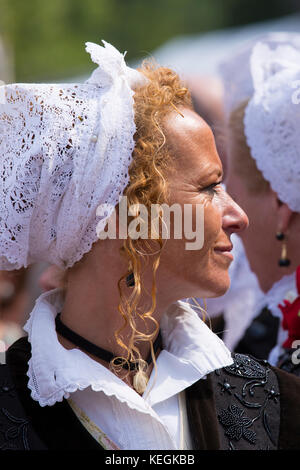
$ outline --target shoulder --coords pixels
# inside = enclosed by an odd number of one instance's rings
[[[279,449],[287,449],[300,450],[300,435],[299,431],[300,427],[300,377],[292,373],[287,372],[278,368],[271,367],[277,379],[280,394],[281,420],[280,426],[279,445]]]
[[[31,356],[31,346],[26,336],[13,344],[9,349],[6,356],[7,363],[0,372],[0,383],[2,378],[10,381],[5,383],[8,387],[5,402],[0,389],[0,450],[13,448],[22,450],[26,449],[35,450],[45,449],[54,450],[103,450],[99,444],[89,433],[81,423],[68,404],[66,400],[56,403],[52,406],[41,407],[39,403],[32,398],[28,385],[28,362]],[[8,411],[5,416],[1,416],[2,407]]]
[[[20,399],[20,385],[16,379],[19,374],[25,381],[26,371],[25,354],[24,347],[28,353],[28,347],[25,340],[22,338],[11,347],[7,355],[7,364],[0,366],[0,425],[1,429],[0,436],[0,450],[20,450],[45,449],[44,445],[36,434],[28,417],[24,409],[22,401]],[[13,364],[9,363],[12,359]],[[29,348],[29,356],[30,354],[30,346]],[[18,363],[18,370],[16,367]]]
[[[27,336],[23,336],[15,342],[8,348],[6,357],[8,362],[20,363],[25,361],[27,363],[30,358],[31,354],[31,346]]]
[[[28,379],[27,374],[28,366],[28,362],[31,356],[31,346],[26,335],[18,340],[10,346],[6,353],[6,363],[10,371],[10,373],[17,389],[20,390],[27,390],[27,385]]]
[[[232,354],[233,364],[218,370],[210,374],[213,383],[215,403],[219,427],[221,448],[225,449],[258,450],[278,448],[280,421],[280,392],[276,375],[267,362],[257,360],[248,355],[240,354]]]
[[[251,356],[242,354],[233,354],[233,364],[216,371],[211,376],[214,386],[215,401],[220,429],[220,439],[224,448],[253,449],[298,449],[300,445],[299,433],[300,423],[300,378],[271,366],[267,361],[255,359]]]

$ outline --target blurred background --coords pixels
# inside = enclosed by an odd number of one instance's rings
[[[274,31],[300,31],[300,0],[122,0],[0,0],[0,80],[6,82],[47,82],[84,80],[95,67],[84,47],[85,41],[100,42],[102,38],[111,43],[121,51],[127,51],[127,62],[135,67],[144,57],[153,56],[160,64],[170,66],[186,78],[192,91],[195,107],[213,128],[222,160],[226,168],[226,156],[222,142],[222,134],[217,132],[221,127],[223,113],[222,104],[222,90],[218,77],[218,65],[236,47],[262,33]],[[12,273],[0,272],[0,354],[4,341],[7,346],[22,334],[22,327],[38,296],[43,290],[53,287],[57,281],[56,273],[43,264]]]
[[[278,20],[287,15],[292,27],[299,28],[298,21],[299,1],[293,0],[135,0],[0,0],[0,32],[2,40],[1,55],[3,47],[7,54],[6,64],[8,71],[2,71],[2,80],[6,81],[7,72],[13,80],[24,82],[51,80],[60,80],[89,73],[93,67],[84,49],[85,41],[99,42],[102,38],[114,45],[120,50],[128,51],[127,56],[128,61],[135,61],[149,55],[167,43],[173,56],[172,43],[175,39],[176,48],[180,43],[179,55],[183,55],[183,50],[189,56],[193,44],[200,45],[203,37],[210,41],[218,54],[217,44],[221,45],[223,37],[220,33],[228,33],[233,38],[239,31],[229,29],[262,22],[267,22],[263,28],[272,28],[271,20]],[[196,55],[193,62],[195,67],[204,66],[204,58]],[[168,47],[163,55],[167,59]],[[215,36],[206,34],[217,31]],[[279,23],[275,21],[275,30]]]

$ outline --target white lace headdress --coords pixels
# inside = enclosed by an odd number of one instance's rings
[[[104,228],[110,213],[100,221],[96,214],[97,206],[102,203],[116,205],[128,182],[128,170],[134,146],[135,127],[133,105],[133,89],[144,82],[142,74],[126,66],[123,56],[111,45],[103,41],[104,47],[90,43],[86,43],[86,50],[98,66],[87,81],[81,84],[20,84],[6,85],[0,88],[0,269],[6,270],[17,269],[38,261],[45,261],[63,268],[70,267],[91,249],[92,244],[98,239],[96,231]]]
[[[252,42],[236,54],[221,67],[224,84],[226,114],[229,115],[238,105],[247,100],[244,121],[245,134],[251,153],[264,177],[269,183],[280,199],[287,204],[293,211],[300,212],[300,106],[297,102],[300,95],[300,34],[294,33],[272,33],[259,38],[256,42]]]

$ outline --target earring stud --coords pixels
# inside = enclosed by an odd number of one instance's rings
[[[128,287],[134,287],[135,285],[134,273],[132,271],[126,278],[126,283]]]
[[[276,235],[276,239],[280,241],[284,240],[285,236],[283,232],[277,232]]]

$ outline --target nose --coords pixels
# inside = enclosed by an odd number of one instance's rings
[[[225,204],[223,214],[222,223],[222,227],[225,231],[231,233],[238,233],[243,231],[249,227],[249,221],[248,217],[242,208],[231,198],[227,192],[225,192]]]

